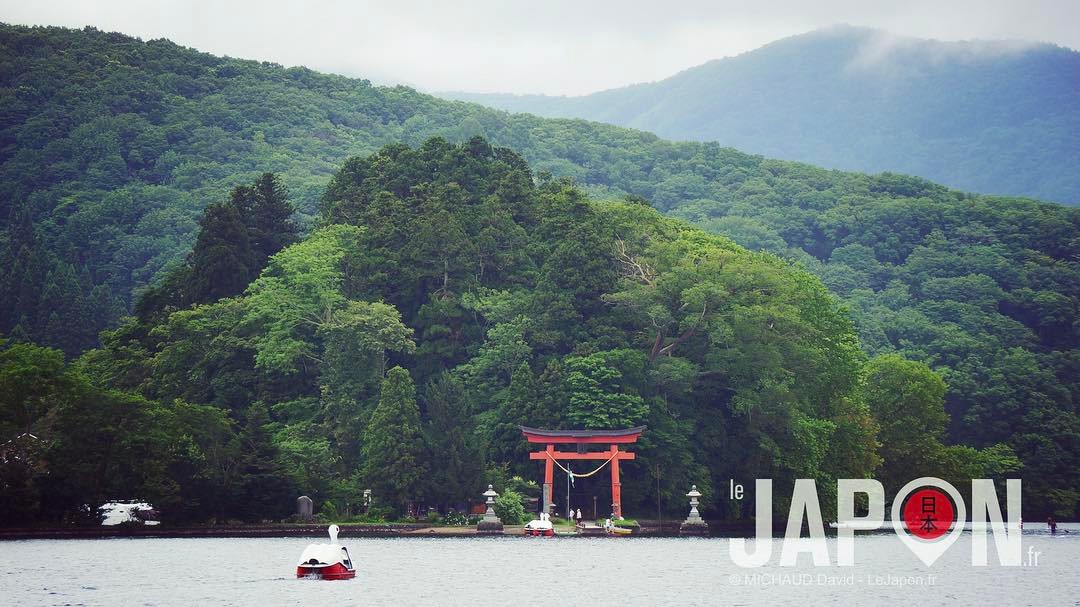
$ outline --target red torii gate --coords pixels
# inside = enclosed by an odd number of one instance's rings
[[[613,513],[615,517],[621,517],[621,487],[619,479],[619,461],[624,460],[633,460],[637,456],[632,452],[620,451],[619,444],[634,444],[646,427],[642,426],[627,429],[613,430],[545,430],[520,426],[521,431],[529,443],[541,443],[546,445],[544,450],[530,453],[530,460],[545,460],[545,471],[543,489],[543,507],[545,512],[550,512],[552,500],[554,465],[557,460],[589,460],[611,462],[611,488]],[[555,444],[571,444],[578,445],[577,451],[555,451]],[[606,451],[584,451],[584,445],[609,445]]]

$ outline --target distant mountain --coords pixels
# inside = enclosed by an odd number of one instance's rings
[[[579,97],[525,95],[446,93],[442,96],[548,117],[577,117],[647,130],[669,139],[712,141],[753,153],[844,169],[870,172],[893,171],[918,175],[964,190],[1029,196],[1080,205],[1080,53],[1053,45],[1002,41],[946,42],[899,37],[878,30],[839,26],[781,40],[736,57],[712,61],[655,83],[639,84]]]

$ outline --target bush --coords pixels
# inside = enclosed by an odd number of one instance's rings
[[[359,518],[365,522],[379,522],[381,523],[389,521],[393,513],[393,509],[386,506],[377,506],[373,505],[368,510],[367,515],[361,515]]]
[[[330,500],[326,500],[320,509],[319,514],[328,520],[334,520],[341,517],[335,503]]]
[[[539,496],[541,491],[537,482],[533,480],[526,480],[521,477],[515,475],[507,480],[505,487],[507,491],[512,491],[517,493],[521,496]]]
[[[450,511],[442,519],[441,524],[449,526],[465,526],[470,524],[469,517],[464,512]]]
[[[502,492],[495,500],[494,509],[496,513],[502,522],[507,525],[517,525],[524,524],[526,520],[526,513],[522,501],[521,495],[515,491],[508,489]]]
[[[390,522],[393,511],[390,507],[372,506],[367,513],[360,513],[350,514],[340,511],[333,502],[327,501],[313,519],[316,523],[325,524],[335,523],[339,524],[350,523],[383,524]],[[297,517],[293,517],[296,522],[303,522]]]

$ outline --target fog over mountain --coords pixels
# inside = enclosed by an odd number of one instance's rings
[[[963,190],[1035,197],[1073,204],[1080,203],[1080,172],[1074,170],[1080,160],[1080,52],[1050,44],[1013,41],[944,42],[896,36],[876,29],[836,26],[781,40],[750,52],[694,67],[658,82],[639,84],[576,97],[531,95],[444,93],[445,97],[478,102],[497,108],[552,117],[577,117],[647,130],[670,139],[709,141],[766,156],[803,161],[834,168],[872,172],[893,171],[922,176]]]

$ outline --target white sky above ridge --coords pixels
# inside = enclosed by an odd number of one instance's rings
[[[745,52],[781,38],[840,23],[879,28],[895,34],[944,40],[1007,39],[1047,42],[1080,49],[1080,2],[1073,0],[913,0],[889,2],[866,0],[707,1],[640,2],[635,0],[452,0],[441,2],[295,0],[291,2],[188,0],[141,1],[137,0],[0,0],[0,22],[75,27],[88,25],[150,39],[163,37],[214,54],[270,61],[369,79],[380,84],[406,84],[427,91],[511,92],[577,95],[639,82],[659,80],[706,61]]]

